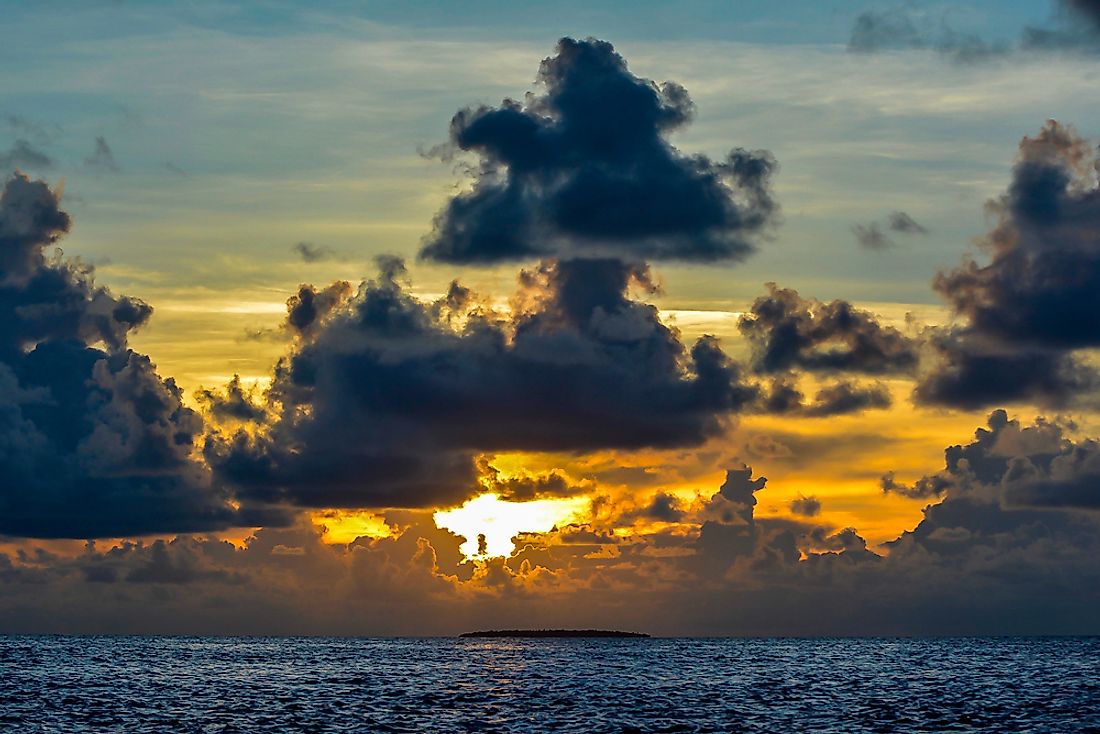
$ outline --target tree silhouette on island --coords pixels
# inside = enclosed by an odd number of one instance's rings
[[[608,630],[596,630],[592,629],[582,630],[548,629],[544,630],[496,630],[467,632],[460,635],[461,638],[648,638],[651,636],[644,633]]]

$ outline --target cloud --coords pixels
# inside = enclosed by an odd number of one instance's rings
[[[6,181],[0,200],[0,309],[7,315],[0,327],[0,535],[83,538],[216,529],[261,519],[231,505],[229,496],[212,483],[208,471],[195,455],[202,428],[200,417],[181,403],[181,392],[171,380],[161,380],[149,358],[127,348],[127,334],[147,322],[153,310],[140,300],[116,295],[94,284],[92,268],[52,256],[46,251],[69,231],[72,221],[60,208],[59,195],[42,182],[17,174]],[[274,513],[262,519],[279,521]]]
[[[756,396],[712,338],[699,339],[689,350],[659,319],[655,307],[627,298],[629,288],[654,289],[647,267],[610,260],[546,262],[522,273],[512,313],[502,315],[456,282],[445,296],[431,304],[418,301],[407,290],[404,264],[396,258],[382,258],[378,277],[361,285],[358,294],[290,352],[276,367],[268,408],[277,416],[260,435],[225,435],[207,442],[207,455],[218,476],[232,483],[243,496],[320,507],[424,507],[457,503],[475,490],[475,455],[500,451],[580,451],[697,445],[722,430],[728,416]]]
[[[789,376],[771,380],[770,385],[760,391],[760,396],[754,407],[760,412],[768,414],[811,417],[816,418],[857,413],[869,409],[884,409],[891,406],[892,400],[888,389],[882,384],[861,385],[848,381],[839,381],[820,387],[812,401],[807,402],[803,393]]]
[[[945,452],[945,468],[938,473],[922,477],[911,486],[897,484],[892,472],[883,477],[883,490],[919,499],[944,496],[958,500],[965,499],[996,503],[1003,510],[1062,509],[1100,511],[1100,443],[1092,439],[1072,441],[1064,425],[1041,418],[1027,427],[1009,417],[1003,409],[990,414],[986,428],[977,429],[973,443],[949,447]]]
[[[739,329],[752,346],[753,366],[757,372],[768,374],[797,369],[826,372],[846,371],[874,375],[910,372],[918,362],[917,344],[896,329],[880,325],[873,314],[860,310],[842,299],[826,303],[801,297],[794,289],[782,289],[768,282],[768,294],[756,299],[748,312],[739,320]]]
[[[735,148],[722,160],[680,153],[666,137],[692,120],[695,108],[685,88],[672,82],[657,83],[635,76],[609,42],[562,38],[555,55],[542,62],[538,77],[543,92],[528,95],[523,102],[507,99],[498,107],[466,108],[453,117],[446,154],[471,151],[481,159],[472,188],[453,197],[439,213],[420,253],[422,258],[455,263],[480,264],[541,258],[583,256],[695,261],[738,260],[750,254],[757,239],[775,222],[777,208],[768,188],[776,165],[769,153]]]
[[[24,139],[17,139],[8,150],[0,153],[0,171],[7,173],[14,169],[28,169],[39,170],[48,169],[54,167],[54,161],[50,156],[36,148]]]
[[[945,479],[937,477],[923,477],[911,485],[904,484],[897,481],[895,472],[888,472],[880,479],[880,486],[885,494],[895,494],[912,499],[919,499],[924,500],[941,497],[946,490],[950,487],[950,483]]]
[[[195,392],[196,401],[212,416],[220,422],[232,421],[255,422],[262,421],[266,414],[256,395],[242,386],[240,376],[235,374],[222,392],[203,388]]]
[[[800,496],[789,503],[789,509],[793,514],[809,518],[817,516],[821,512],[822,504],[820,500],[815,497],[808,497]]]
[[[889,215],[888,220],[890,230],[898,233],[915,234],[928,234],[929,230],[925,227],[913,219],[910,215],[903,211],[894,211]]]
[[[1100,30],[1100,3],[1096,0],[1062,0],[1062,4],[1068,8],[1076,12],[1084,18],[1092,22],[1096,30]]]
[[[825,417],[859,412],[869,409],[884,409],[889,407],[892,403],[889,393],[885,386],[878,384],[867,386],[858,386],[848,382],[839,382],[820,389],[815,396],[814,402],[804,408],[804,414],[811,417]]]
[[[976,34],[959,32],[949,27],[945,18],[936,24],[923,14],[916,12],[913,7],[907,5],[884,11],[867,10],[859,14],[853,23],[847,50],[858,53],[871,53],[897,49],[927,49],[934,50],[958,62],[975,62],[1006,54],[1011,48],[1005,43],[990,44]]]
[[[886,221],[885,225],[875,222],[853,225],[852,230],[859,244],[866,249],[880,251],[892,248],[897,244],[884,230],[884,226],[890,232],[907,235],[921,235],[928,234],[929,230],[903,211],[895,211],[890,214]]]
[[[128,542],[66,555],[29,550],[10,555],[0,551],[0,626],[20,631],[300,634],[454,634],[472,626],[629,627],[661,634],[834,635],[1087,633],[1095,630],[1100,519],[1084,490],[1096,449],[1092,442],[1069,440],[1066,426],[1041,420],[1025,427],[999,410],[968,444],[947,448],[944,473],[950,484],[941,501],[925,508],[921,522],[890,543],[887,556],[875,553],[855,528],[824,525],[802,514],[799,519],[756,517],[754,510],[767,481],[745,466],[730,468],[719,491],[690,504],[669,502],[676,512],[655,529],[621,533],[597,520],[518,537],[513,555],[471,564],[457,550],[464,539],[435,527],[428,512],[386,512],[393,535],[328,546],[309,525],[260,530],[238,547],[221,540],[186,537],[152,543]],[[1038,497],[1058,497],[1058,503],[1014,500],[1020,487],[1041,488]],[[1058,489],[1043,489],[1053,479]]]
[[[89,169],[100,172],[107,172],[116,173],[120,170],[111,148],[103,136],[96,136],[94,152],[84,159],[84,166]]]
[[[867,225],[859,224],[853,225],[852,230],[859,244],[866,249],[881,251],[894,247],[896,243],[883,232],[882,227],[877,223],[873,222]]]
[[[965,323],[935,332],[932,342],[941,365],[924,379],[915,394],[923,402],[970,407],[1022,400],[1059,406],[1095,389],[1098,376],[1074,352],[1100,345],[1100,329],[1094,316],[1100,306],[1100,192],[1095,181],[1095,151],[1069,127],[1052,121],[1037,136],[1023,138],[1008,192],[987,206],[999,221],[980,243],[990,260],[983,265],[969,258],[958,267],[938,274],[933,285]]]
[[[309,242],[304,241],[294,244],[291,249],[294,253],[298,255],[303,262],[310,263],[320,262],[332,259],[336,256],[336,252],[330,247],[323,245],[319,245]]]
[[[478,472],[486,491],[497,495],[503,500],[511,502],[522,502],[550,498],[573,497],[593,490],[591,483],[580,483],[572,481],[561,472],[556,470],[543,474],[522,473],[517,475],[501,476],[500,472],[485,459],[478,462]]]
[[[62,131],[58,125],[38,123],[18,114],[8,114],[3,117],[5,125],[18,137],[33,141],[42,145],[47,145],[53,142]]]
[[[301,284],[296,295],[290,297],[287,302],[288,313],[284,328],[293,334],[306,337],[321,327],[332,313],[341,306],[352,296],[353,288],[347,281],[336,281],[328,286],[319,290],[308,284]]]
[[[933,367],[922,376],[913,393],[915,401],[922,404],[947,406],[962,409],[975,409],[1003,403],[1029,403],[1053,407],[1068,406],[1100,386],[1095,368],[1062,350],[1024,345],[1017,346],[994,339],[990,339],[968,327],[934,329],[928,342],[936,361]]]
[[[864,11],[856,17],[849,37],[848,50],[857,53],[871,53],[900,49],[930,49],[956,62],[974,63],[1023,52],[1076,51],[1100,52],[1100,13],[1094,0],[1056,0],[1052,5],[1052,25],[1024,27],[1016,40],[1008,41],[986,41],[980,34],[957,31],[949,25],[946,11],[937,20],[912,2],[885,11],[873,10]]]

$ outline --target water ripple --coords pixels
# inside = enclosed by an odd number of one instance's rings
[[[1100,732],[1100,638],[910,640],[854,639],[543,640],[62,637],[0,637],[0,732],[228,733],[233,732],[641,732]]]

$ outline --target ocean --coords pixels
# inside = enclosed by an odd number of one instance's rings
[[[594,639],[535,640],[499,639],[255,638],[0,636],[0,732],[93,732],[588,732],[1100,732],[1100,638],[980,639]]]

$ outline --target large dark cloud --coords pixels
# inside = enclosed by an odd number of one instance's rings
[[[767,295],[759,297],[739,322],[739,329],[752,345],[754,369],[762,373],[774,373],[797,369],[828,372],[839,371],[877,375],[908,372],[916,366],[918,356],[916,344],[897,329],[882,326],[873,314],[856,308],[846,301],[838,300],[827,303],[801,297],[795,290],[780,288],[770,282]]]
[[[304,505],[365,507],[426,506],[456,502],[475,490],[475,455],[506,450],[561,451],[695,445],[720,432],[726,416],[756,396],[754,390],[741,383],[739,370],[709,337],[698,340],[689,350],[659,319],[655,307],[627,298],[630,286],[652,290],[648,268],[611,259],[549,262],[521,274],[521,288],[509,317],[497,313],[456,282],[441,300],[422,304],[407,291],[402,262],[385,257],[378,278],[362,285],[358,296],[313,333],[305,336],[278,366],[269,396],[278,418],[258,436],[242,432],[209,442],[208,455],[219,475],[238,486],[243,496],[285,500]]]
[[[439,214],[420,254],[423,258],[456,263],[488,263],[551,256],[614,256],[629,260],[652,259],[706,261],[743,258],[776,217],[776,207],[768,187],[776,165],[769,153],[736,148],[722,161],[679,152],[666,137],[689,122],[695,111],[686,89],[670,81],[660,84],[633,75],[622,58],[607,41],[563,39],[558,43],[557,54],[543,61],[538,77],[544,92],[527,96],[523,102],[505,100],[500,107],[464,108],[451,122],[450,150],[474,152],[481,158],[473,188],[452,198]]]
[[[59,196],[45,184],[17,173],[6,182],[0,200],[0,312],[6,315],[0,324],[0,534],[48,537],[96,537],[223,528],[249,520],[230,505],[230,498],[211,483],[208,470],[193,455],[203,427],[198,415],[182,405],[180,390],[169,380],[161,380],[148,358],[127,348],[127,335],[148,320],[152,310],[140,300],[116,296],[94,283],[90,268],[51,256],[49,248],[68,232],[72,221],[59,207]]]
[[[1095,180],[1095,156],[1091,146],[1068,127],[1052,121],[1037,136],[1024,138],[1007,193],[989,206],[1000,219],[981,244],[990,259],[985,265],[969,259],[956,269],[940,273],[933,284],[965,323],[936,333],[933,342],[942,363],[918,388],[917,397],[927,402],[970,407],[1008,401],[1029,401],[1058,406],[1095,387],[1097,375],[1079,359],[1074,350],[1100,346],[1100,327],[1095,316],[1100,306],[1100,193]]]

